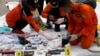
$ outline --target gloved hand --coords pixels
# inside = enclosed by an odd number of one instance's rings
[[[57,21],[54,22],[57,24],[62,24],[60,23],[64,22],[64,18],[58,18]]]
[[[72,34],[71,37],[70,41],[73,41],[79,38],[78,37],[76,34]]]
[[[46,33],[41,30],[37,33],[45,37],[46,39],[51,40],[55,39],[55,37],[53,37],[53,36]]]

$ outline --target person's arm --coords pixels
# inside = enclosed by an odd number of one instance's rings
[[[26,22],[27,20],[29,24],[33,27],[35,28],[33,29],[37,32],[39,32],[40,28],[38,26],[35,22],[35,21],[32,16],[26,16],[27,17],[26,20]]]
[[[74,28],[76,24],[73,19],[73,14],[69,14],[68,21],[68,33],[71,34],[73,33],[74,29]]]
[[[54,37],[42,31],[39,27],[35,22],[32,17],[33,16],[27,16],[27,19],[26,19],[31,26],[33,26],[34,30],[39,34],[50,40],[54,39]]]
[[[52,5],[49,3],[48,3],[41,13],[41,16],[45,18],[47,18],[51,9]]]

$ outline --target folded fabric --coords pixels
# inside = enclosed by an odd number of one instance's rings
[[[2,26],[4,27],[0,27],[0,33],[4,33],[11,32],[10,28],[6,26]]]

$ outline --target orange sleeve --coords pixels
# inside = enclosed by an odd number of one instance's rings
[[[70,14],[69,18],[68,16],[68,32],[73,33],[75,25],[76,24],[73,19],[73,14]]]
[[[66,16],[67,18],[66,14],[65,10],[64,12],[63,9],[60,8],[59,10],[60,12],[60,16]]]
[[[49,2],[41,13],[41,16],[45,18],[47,18],[48,15],[51,9],[52,6]]]
[[[35,31],[38,32],[40,31],[40,29],[36,23],[35,22],[33,18],[31,17],[33,16],[27,16],[27,19],[25,20],[29,21],[27,22],[33,26]]]

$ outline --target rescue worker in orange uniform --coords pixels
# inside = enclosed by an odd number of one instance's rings
[[[31,27],[35,29],[34,30],[40,34],[41,35],[47,38],[48,39],[52,39],[53,36],[51,36],[48,34],[47,34],[40,29],[36,23],[33,17],[35,14],[32,14],[31,11],[35,11],[36,9],[37,7],[38,9],[38,0],[20,0],[21,3],[20,3],[13,9],[6,14],[6,21],[8,25],[8,26],[12,28],[12,32],[14,33],[21,34],[26,34],[21,30],[28,24],[30,24]]]
[[[91,46],[93,42],[95,37],[95,33],[97,26],[98,22],[96,13],[94,9],[89,5],[85,4],[73,3],[68,0],[65,0],[63,4],[63,5],[62,9],[63,7],[63,11],[67,12],[65,13],[68,14],[68,25],[69,23],[68,28],[68,36],[70,36],[71,37],[70,42],[71,45],[76,45],[80,43],[80,46],[85,49],[87,49]],[[57,20],[56,23],[58,23],[63,22],[61,20]]]
[[[61,31],[60,30],[60,24],[56,24],[55,21],[62,18],[65,19],[64,22],[60,23],[62,24],[65,24],[66,25],[65,29],[69,28],[68,27],[68,22],[67,17],[65,12],[63,12],[61,8],[60,8],[62,4],[60,3],[64,0],[51,0],[46,6],[42,12],[41,15],[42,17],[47,18],[47,22],[46,22],[48,30],[49,29],[53,28],[52,27],[52,25],[50,23],[51,20],[53,22],[55,26],[54,30],[57,32]]]

